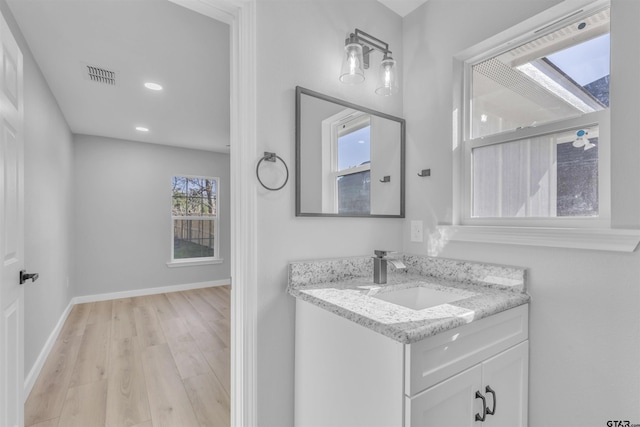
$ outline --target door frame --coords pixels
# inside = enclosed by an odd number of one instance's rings
[[[256,130],[256,11],[256,0],[169,0],[174,3],[230,25],[230,133],[231,235],[231,275],[232,279],[231,304],[231,426],[257,426],[256,411],[256,392],[257,285],[257,186],[253,178],[257,153]]]

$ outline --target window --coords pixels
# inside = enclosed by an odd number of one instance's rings
[[[338,214],[370,214],[370,162],[371,158],[370,147],[370,115],[364,114],[340,125],[337,134],[337,166],[334,173],[337,188]]]
[[[371,118],[369,114],[358,111],[348,109],[327,119],[323,123],[331,140],[323,144],[328,161],[323,164],[325,168],[323,190],[323,211],[354,215],[368,215],[371,211],[370,189],[371,151],[370,137],[371,127]]]
[[[474,57],[466,62],[465,92],[467,109],[464,139],[465,165],[463,222],[470,224],[502,224],[525,220],[534,225],[533,219],[542,223],[570,220],[583,225],[586,219],[598,225],[609,216],[608,189],[609,91],[609,6],[600,2],[594,6],[569,15],[570,19],[561,19],[558,23],[543,25],[527,39],[509,45],[514,47]]]
[[[172,178],[172,232],[173,236],[171,249],[172,253],[172,262],[199,261],[213,260],[218,258],[218,213],[219,209],[218,198],[219,178],[176,176]]]
[[[473,167],[473,194],[472,217],[597,217],[599,212],[598,197],[598,126],[588,129],[579,129],[497,144],[477,147],[472,150]]]

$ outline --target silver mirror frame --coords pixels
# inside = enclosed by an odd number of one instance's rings
[[[295,212],[295,217],[335,217],[382,218],[405,218],[405,144],[406,124],[405,119],[400,118],[383,113],[326,95],[296,85],[295,114],[295,142],[296,158],[295,173],[296,189]],[[316,213],[302,212],[301,208],[301,99],[302,95],[306,95],[364,112],[369,114],[400,123],[400,214],[396,215],[376,214],[358,214]]]

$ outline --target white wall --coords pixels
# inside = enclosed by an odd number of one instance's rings
[[[370,186],[371,190],[370,206],[372,214],[387,215],[400,215],[401,187],[401,149],[400,144],[401,126],[399,122],[393,121],[376,116],[371,116],[371,182]],[[379,182],[385,176],[390,176],[390,182]]]
[[[185,149],[77,134],[74,138],[75,198],[76,265],[74,277],[75,295],[81,296],[157,287],[224,280],[230,278],[229,156],[225,154]],[[170,261],[172,236],[170,209],[171,205],[171,177],[179,175],[213,176],[220,178],[220,252],[224,262],[219,265],[211,265],[170,268],[165,264]]]
[[[328,147],[323,147],[323,141],[322,122],[344,110],[343,106],[304,94],[301,94],[301,103],[300,138],[301,142],[300,157],[300,174],[301,188],[305,189],[301,193],[301,213],[323,213],[323,181],[327,181],[324,171],[329,170],[330,166],[322,164],[331,160],[323,158],[323,152],[328,151]],[[336,213],[329,211],[325,213]]]
[[[258,96],[257,109],[258,161],[263,151],[274,151],[284,159],[292,170],[295,166],[294,137],[295,85],[301,86],[396,116],[402,116],[402,96],[386,98],[375,95],[374,69],[365,72],[368,80],[362,85],[350,87],[338,82],[345,36],[357,27],[389,43],[396,59],[403,65],[401,18],[377,2],[324,0],[320,1],[297,0],[257,2],[257,80]],[[257,373],[258,423],[261,427],[284,427],[293,425],[294,298],[286,294],[287,262],[295,260],[370,254],[376,248],[401,249],[403,220],[399,219],[315,218],[298,218],[294,216],[295,184],[291,181],[282,191],[269,192],[260,188],[258,198],[258,323]],[[374,54],[375,62],[383,59],[378,54]]]
[[[72,138],[70,130],[5,1],[0,0],[0,9],[8,23],[24,55],[24,95],[25,115],[24,119],[25,143],[25,267],[31,272],[39,272],[40,278],[34,283],[28,282],[25,286],[25,358],[24,363],[25,375],[30,372],[46,341],[71,299],[71,289],[67,287],[67,278],[71,276],[72,264],[71,248],[73,232],[71,218],[72,182]]]
[[[404,250],[415,253],[428,253],[430,249],[445,257],[529,267],[529,292],[532,298],[530,316],[530,400],[529,417],[531,426],[604,426],[607,420],[640,420],[640,309],[640,255],[593,251],[481,244],[450,243],[441,248],[428,245],[428,235],[438,223],[448,224],[452,222],[452,56],[555,4],[557,0],[431,0],[404,20],[404,51],[405,63],[404,110],[408,130],[407,217],[404,232]],[[611,97],[612,139],[613,224],[637,228],[640,223],[640,179],[637,165],[640,160],[637,125],[640,113],[637,101],[640,90],[640,53],[636,47],[640,34],[636,21],[640,13],[640,3],[635,0],[613,0],[611,29],[612,39]],[[425,220],[425,244],[409,242],[409,222],[412,218]],[[418,178],[410,172],[431,166],[431,178]]]

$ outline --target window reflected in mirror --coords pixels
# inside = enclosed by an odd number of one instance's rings
[[[339,100],[298,87],[296,91],[296,149],[297,153],[296,178],[296,216],[367,216],[404,217],[404,120]]]

